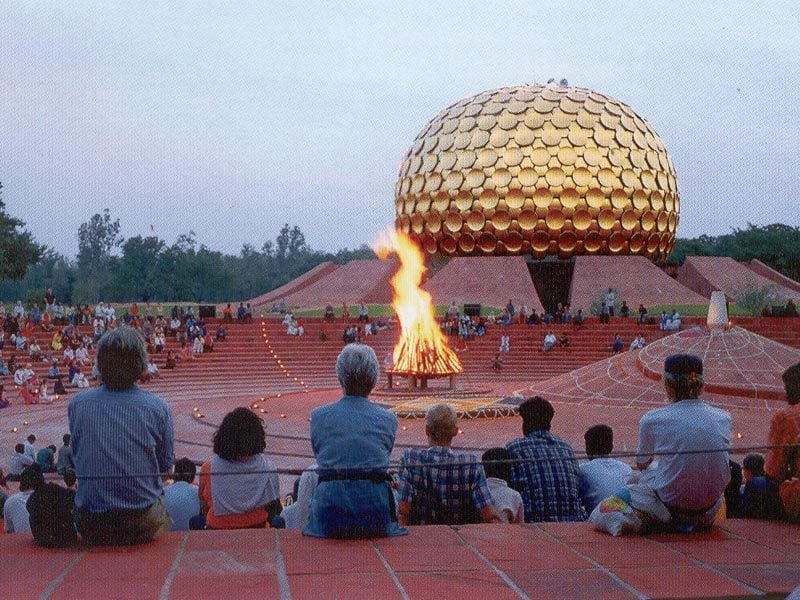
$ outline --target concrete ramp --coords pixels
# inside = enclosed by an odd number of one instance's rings
[[[769,279],[775,283],[795,291],[800,292],[800,283],[787,277],[779,272],[773,269],[758,259],[753,259],[748,262],[747,265],[751,270],[760,275]]]
[[[647,307],[658,305],[681,304],[707,304],[709,299],[686,287],[668,275],[648,259],[641,256],[581,256],[576,258],[570,295],[570,300],[573,313],[582,308],[587,315],[592,301],[610,286],[620,291],[620,300],[625,300],[633,315],[641,302]]]
[[[733,300],[733,294],[749,285],[754,285],[760,288],[770,285],[776,287],[779,294],[788,299],[800,300],[800,292],[780,284],[760,274],[746,264],[740,263],[729,257],[706,257],[691,256],[686,258],[678,273],[678,280],[688,287],[703,295],[710,296],[711,292],[716,290],[723,291],[729,300]]]
[[[250,300],[251,305],[256,308],[275,302],[279,302],[290,295],[295,293],[334,272],[340,266],[328,261],[322,263],[305,273],[281,286]]]
[[[454,301],[459,305],[466,303],[476,303],[497,307],[504,307],[510,299],[518,309],[524,304],[538,312],[542,312],[542,306],[532,281],[525,259],[520,256],[506,256],[502,257],[459,257],[453,258],[429,280],[423,284],[422,288],[432,294],[434,304],[447,305]]]
[[[320,308],[330,304],[337,307],[344,303],[351,304],[366,303],[389,304],[392,296],[390,280],[398,267],[398,261],[394,259],[382,260],[376,259],[352,260],[316,281],[289,295],[284,298],[287,305],[308,308]]]

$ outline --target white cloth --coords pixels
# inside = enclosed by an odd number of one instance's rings
[[[279,498],[279,480],[275,465],[263,455],[259,454],[240,461],[227,461],[215,455],[211,461],[211,492],[215,516],[235,514],[243,514],[264,506]]]
[[[492,500],[492,505],[503,523],[520,523],[524,522],[524,505],[521,495],[517,491],[510,488],[505,480],[492,477],[487,477],[487,482]]]
[[[628,483],[633,473],[631,466],[619,460],[608,457],[599,457],[584,463],[580,464],[579,487],[582,501],[588,514],[604,499],[614,494]]]
[[[5,531],[8,533],[30,533],[31,531],[29,520],[29,515],[26,504],[33,492],[33,490],[14,494],[7,499],[4,506],[3,512]]]
[[[31,458],[34,461],[36,461],[36,450],[30,442],[26,441],[24,443],[24,454]]]
[[[658,463],[651,471],[647,472],[646,483],[654,489],[664,504],[686,510],[697,510],[711,507],[717,503],[730,479],[729,456],[727,451],[704,453],[672,454],[673,452],[688,451],[717,450],[729,447],[731,434],[732,422],[730,414],[698,400],[688,400],[677,401],[665,407],[649,411],[640,420],[639,440],[637,450],[638,462],[643,463],[653,454],[664,453],[654,457]]]
[[[296,529],[300,530],[304,529],[308,522],[312,497],[318,482],[317,464],[313,463],[308,469],[301,474],[298,489],[298,495],[296,501],[284,509],[282,513],[285,521],[285,525],[287,529]]]

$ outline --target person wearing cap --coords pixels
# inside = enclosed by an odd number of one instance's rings
[[[729,412],[708,405],[699,398],[703,385],[703,364],[699,357],[688,354],[676,354],[665,359],[663,379],[671,405],[649,411],[641,418],[636,461],[638,468],[644,471],[639,482],[652,490],[670,513],[670,528],[685,531],[710,526],[724,501],[723,492],[731,477],[728,450],[731,435],[732,421]]]
[[[782,376],[785,388],[788,406],[774,414],[771,421],[767,444],[772,447],[767,452],[764,470],[767,477],[778,483],[800,476],[800,452],[791,446],[800,443],[800,363],[785,370]]]

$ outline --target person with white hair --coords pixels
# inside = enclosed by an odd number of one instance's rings
[[[398,425],[397,416],[367,400],[369,395],[377,383],[379,376],[379,364],[373,349],[366,345],[353,343],[345,346],[336,360],[336,372],[345,395],[338,401],[315,409],[311,414],[311,443],[319,469],[318,484],[313,494],[308,523],[302,532],[308,536],[338,538],[369,538],[405,534],[406,530],[400,528],[393,513],[393,498],[390,486],[391,478],[387,471]]]

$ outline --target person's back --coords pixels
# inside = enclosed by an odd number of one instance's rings
[[[580,464],[580,477],[579,482],[581,499],[588,515],[603,499],[613,495],[627,484],[631,478],[633,471],[631,466],[621,461],[607,456],[613,451],[613,430],[607,425],[600,424],[590,427],[584,435],[587,455],[591,460]]]
[[[524,523],[524,503],[519,492],[509,487],[508,483],[511,479],[510,453],[504,448],[499,447],[490,449],[484,452],[481,458],[493,506],[502,523]]]
[[[188,531],[190,519],[200,514],[200,507],[198,487],[192,484],[196,473],[196,466],[188,457],[176,461],[175,466],[174,482],[164,488],[164,493],[166,509],[173,522],[170,531]]]
[[[512,460],[512,486],[521,493],[525,506],[525,522],[554,521],[583,521],[586,517],[580,500],[579,487],[579,467],[572,448],[569,443],[550,432],[550,422],[554,413],[552,406],[546,400],[536,397],[523,402],[520,406],[520,414],[523,418],[523,429],[524,437],[513,440],[506,445]]]

